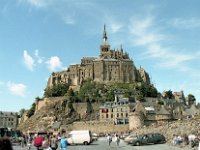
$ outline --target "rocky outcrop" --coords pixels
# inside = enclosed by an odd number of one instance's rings
[[[63,124],[67,124],[72,122],[78,119],[78,116],[76,112],[74,111],[73,113],[72,111],[68,109],[66,100],[62,100],[60,101],[53,101],[40,109],[32,116],[23,122],[20,123],[18,127],[18,129],[22,130],[23,132],[32,131],[46,130],[50,129],[52,125],[55,121],[59,121]]]

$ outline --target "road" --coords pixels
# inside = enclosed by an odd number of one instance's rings
[[[101,138],[96,142],[95,142],[90,145],[84,146],[85,145],[73,146],[68,146],[67,150],[119,150],[117,149],[124,150],[188,150],[190,149],[185,149],[172,146],[170,146],[166,144],[147,145],[143,146],[132,146],[128,145],[121,140],[119,147],[118,145],[117,147],[115,142],[112,142],[110,148],[108,145],[106,138]],[[14,150],[21,150],[21,147],[19,146],[13,146]],[[30,150],[37,150],[34,147]],[[27,150],[27,148],[23,149],[26,150]]]

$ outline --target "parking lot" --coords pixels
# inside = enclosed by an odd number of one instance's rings
[[[121,139],[120,144],[118,147],[115,142],[112,142],[110,148],[108,145],[106,138],[99,138],[98,141],[95,142],[90,145],[86,145],[68,146],[67,150],[112,150],[118,149],[123,150],[155,150],[182,150],[183,148],[176,147],[167,145],[168,144],[157,144],[153,145],[137,146],[132,146],[128,145],[122,140]],[[21,147],[19,146],[13,146],[14,150],[21,150]],[[36,150],[33,146],[32,150]],[[189,149],[185,149],[184,150],[186,150],[190,150]],[[23,149],[25,150],[28,148]]]

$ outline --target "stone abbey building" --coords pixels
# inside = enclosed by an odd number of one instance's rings
[[[150,79],[148,73],[142,68],[137,69],[133,62],[129,57],[127,53],[123,51],[122,45],[121,48],[116,50],[114,49],[112,50],[107,40],[107,35],[105,25],[104,27],[103,36],[101,45],[100,46],[100,53],[99,57],[83,57],[81,60],[81,64],[70,65],[68,69],[60,72],[53,72],[49,78],[48,83],[48,87],[50,87],[56,84],[63,83],[67,83],[73,87],[73,86],[78,87],[82,84],[83,81],[87,79],[91,79],[94,81],[101,83],[106,83],[104,84],[117,82],[120,83],[129,83],[140,82],[142,81],[146,83],[150,84]]]

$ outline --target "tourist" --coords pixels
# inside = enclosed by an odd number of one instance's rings
[[[66,150],[67,148],[68,143],[65,137],[65,133],[64,132],[60,140],[60,149],[62,150]]]
[[[51,147],[52,150],[56,150],[57,148],[57,140],[55,135],[52,135],[54,136],[50,139]]]
[[[22,150],[25,148],[25,143],[26,141],[24,135],[22,135],[21,140],[21,146]]]
[[[33,142],[33,138],[30,134],[28,137],[28,141],[27,139],[28,143],[27,141],[28,150],[31,150],[31,146]]]
[[[9,139],[10,138],[5,137],[1,137],[3,138],[0,138],[0,150],[13,150],[11,142]]]
[[[116,134],[115,137],[115,141],[117,145],[118,147],[119,145],[120,139],[119,135]]]
[[[47,140],[45,140],[42,142],[42,146],[43,150],[52,150],[50,146],[49,148],[49,144]]]
[[[107,137],[107,138],[108,143],[109,147],[112,141],[112,137],[109,133]]]

